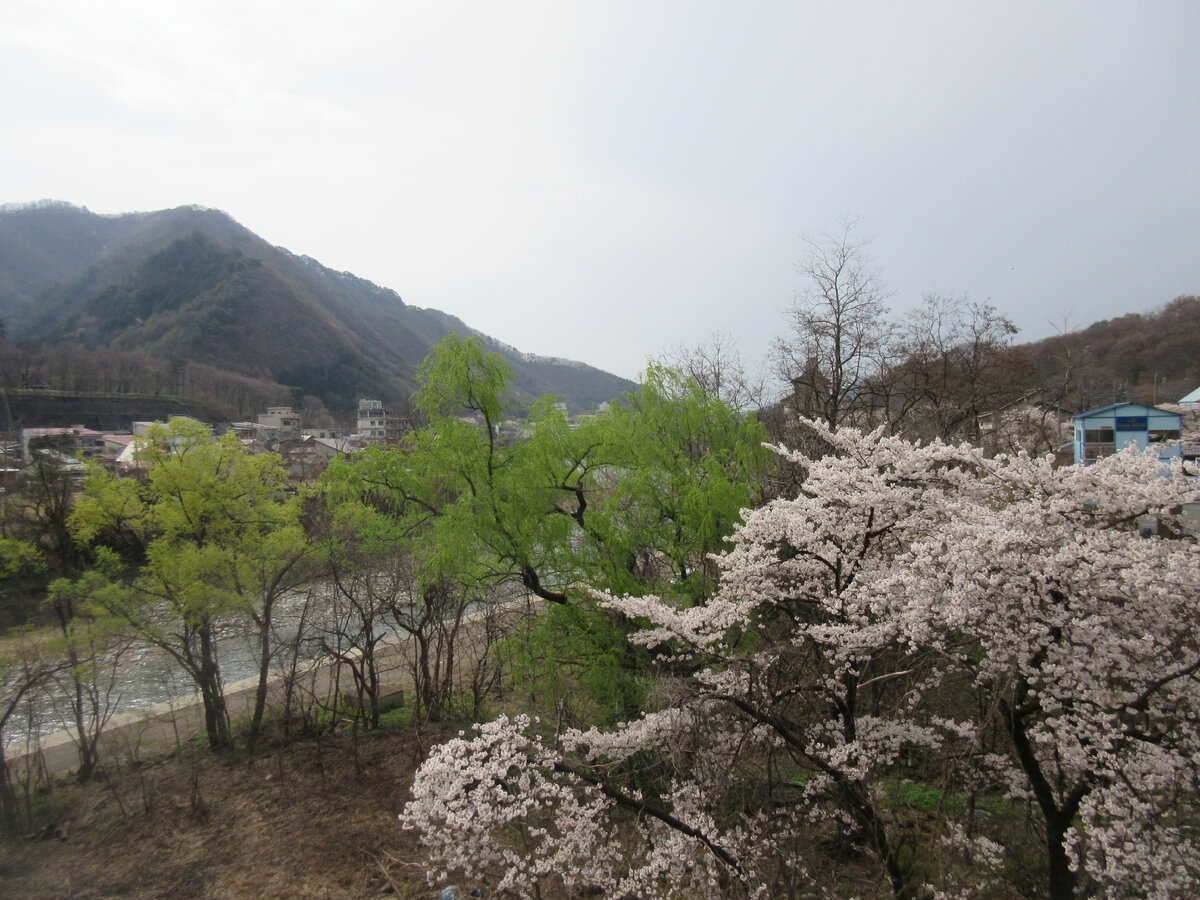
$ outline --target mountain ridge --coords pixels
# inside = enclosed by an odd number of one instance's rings
[[[141,355],[174,367],[196,364],[278,385],[281,398],[315,397],[326,410],[346,413],[364,395],[403,405],[416,387],[416,369],[432,347],[450,332],[476,335],[507,358],[514,371],[514,394],[526,403],[548,392],[564,397],[570,408],[579,412],[636,389],[634,383],[579,362],[527,354],[477,331],[450,313],[409,305],[393,290],[269,243],[221,211],[199,206],[105,216],[59,201],[0,206],[0,310],[12,340],[42,342],[50,346]]]

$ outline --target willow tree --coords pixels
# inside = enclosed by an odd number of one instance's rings
[[[500,430],[508,409],[507,386],[512,374],[500,355],[487,352],[481,341],[449,335],[424,362],[419,373],[423,384],[412,402],[429,423],[394,448],[372,448],[350,460],[334,461],[321,481],[327,513],[329,561],[347,601],[366,609],[370,594],[385,595],[390,619],[412,637],[416,651],[413,670],[421,714],[436,719],[447,701],[454,676],[456,643],[468,605],[491,595],[498,584],[515,579],[549,601],[560,598],[541,583],[545,553],[554,553],[559,541],[541,541],[545,529],[530,523],[545,514],[545,503],[532,495],[526,463],[526,443],[501,437]]]
[[[515,583],[545,603],[549,612],[532,634],[525,658],[531,674],[548,677],[567,668],[579,670],[606,702],[627,709],[638,700],[625,675],[640,665],[613,616],[596,609],[583,584],[634,592],[671,591],[688,604],[705,602],[716,582],[710,554],[719,551],[743,508],[754,505],[767,460],[761,428],[693,381],[664,366],[651,365],[641,390],[575,427],[551,396],[519,411],[509,396],[511,373],[505,361],[477,340],[450,335],[421,366],[422,386],[413,401],[429,422],[397,448],[374,450],[330,468],[324,483],[332,499],[365,504],[395,521],[403,548],[416,562],[420,591],[444,591],[453,586],[480,599],[496,595],[496,586]]]

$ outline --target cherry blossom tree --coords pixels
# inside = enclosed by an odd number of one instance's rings
[[[1174,503],[1198,495],[1176,468],[1168,476],[1151,456],[1125,452],[1102,466],[1052,468],[1049,458],[1015,457],[995,465],[982,481],[984,496],[954,503],[946,530],[912,546],[895,572],[877,586],[906,611],[912,640],[939,640],[960,632],[971,637],[969,648],[954,655],[956,663],[973,677],[988,710],[1009,738],[1014,794],[1031,798],[1044,818],[1049,895],[1066,898],[1085,885],[1115,891],[1137,886],[1152,896],[1181,896],[1197,890],[1194,801],[1200,768],[1200,638],[1197,633],[1200,591],[1200,555],[1195,540],[1140,538],[1134,525],[1141,514],[1152,511],[1169,527],[1181,525],[1168,511]]]
[[[721,589],[703,605],[683,606],[667,598],[599,595],[600,603],[643,624],[631,639],[657,653],[661,668],[652,712],[613,728],[547,730],[528,720],[502,718],[435,750],[419,772],[402,823],[420,832],[436,869],[492,881],[498,891],[527,895],[555,886],[596,889],[609,896],[794,896],[824,886],[912,898],[954,894],[1004,878],[998,866],[1007,853],[1024,852],[1009,833],[977,812],[980,803],[1027,805],[1040,819],[1044,891],[1056,899],[1087,889],[1179,897],[1199,882],[1193,813],[1200,772],[1200,647],[1196,635],[1200,558],[1194,538],[1139,537],[1136,518],[1155,513],[1168,530],[1178,524],[1170,510],[1197,493],[1180,472],[1128,451],[1086,468],[1054,469],[1048,460],[1022,456],[989,459],[969,445],[913,444],[900,438],[809,423],[830,453],[813,461],[777,448],[806,473],[798,495],[750,512],[720,563]],[[934,812],[914,810],[902,797],[908,784],[925,786],[941,797]]]

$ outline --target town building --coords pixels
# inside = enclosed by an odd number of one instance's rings
[[[294,481],[305,482],[313,482],[325,469],[333,458],[340,456],[347,457],[354,448],[344,439],[318,438],[306,435],[301,439],[292,439],[279,444],[277,451],[282,457],[289,475]]]
[[[390,413],[384,407],[381,400],[361,399],[357,412],[355,433],[368,443],[381,443],[400,439],[406,431],[410,429],[410,424],[407,418]]]
[[[1160,459],[1182,458],[1182,418],[1180,414],[1154,407],[1132,402],[1123,402],[1085,412],[1074,417],[1074,462],[1086,464],[1115,453],[1131,444],[1140,450],[1156,448]]]
[[[105,447],[103,457],[108,460],[116,460],[131,444],[133,437],[131,433],[111,433],[103,435]]]
[[[162,426],[170,423],[164,423],[162,420],[152,421],[139,420],[132,422],[132,435],[135,437],[145,437],[154,426]],[[170,421],[181,420],[198,425],[205,424],[192,417],[184,415],[171,416]]]
[[[106,441],[103,433],[80,426],[70,428],[26,428],[21,430],[22,457],[25,464],[33,463],[37,451],[52,453],[68,459],[85,458],[99,458],[105,455]]]
[[[345,431],[331,426],[329,427],[307,427],[302,429],[302,435],[305,437],[317,438],[325,440],[336,440],[345,436]]]
[[[227,430],[235,434],[241,440],[246,443],[257,442],[264,445],[278,440],[278,426],[264,424],[257,422],[237,421],[229,423]]]
[[[274,438],[281,441],[285,440],[300,439],[302,435],[302,417],[289,406],[283,407],[269,407],[266,413],[257,415],[259,425],[269,426],[274,429]]]

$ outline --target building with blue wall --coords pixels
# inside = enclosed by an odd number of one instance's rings
[[[1132,402],[1125,402],[1082,413],[1074,417],[1074,459],[1076,463],[1090,463],[1105,456],[1111,455],[1131,444],[1140,450],[1156,447],[1162,461],[1182,457],[1182,418],[1180,414]]]

